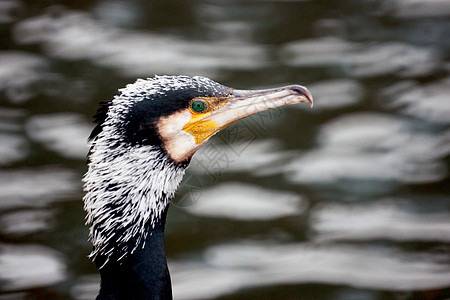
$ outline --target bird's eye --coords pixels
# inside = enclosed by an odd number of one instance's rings
[[[192,102],[191,107],[193,111],[199,113],[203,112],[206,108],[206,106],[205,102],[197,100]]]

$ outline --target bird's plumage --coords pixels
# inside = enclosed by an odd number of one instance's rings
[[[86,194],[84,198],[87,221],[91,226],[90,236],[94,246],[91,256],[94,260],[98,255],[107,258],[112,256],[119,260],[143,244],[150,230],[160,218],[183,176],[189,160],[176,163],[166,154],[160,136],[155,128],[159,119],[180,110],[187,108],[191,99],[200,96],[210,96],[224,94],[227,88],[204,77],[172,76],[159,76],[145,80],[140,79],[120,90],[113,100],[102,104],[95,116],[97,124],[91,135],[92,143],[89,156],[89,168],[84,178]],[[138,239],[131,245],[127,242],[134,237]]]
[[[214,134],[231,123],[258,112],[286,104],[312,101],[312,97],[303,86],[290,86],[276,89],[256,91],[240,91],[229,88],[204,77],[172,76],[157,76],[144,80],[140,79],[124,88],[110,101],[102,103],[95,117],[97,124],[90,137],[92,143],[88,159],[88,170],[84,178],[86,194],[84,200],[93,248],[91,255],[101,273],[101,289],[98,299],[171,299],[170,277],[164,252],[164,232],[165,218],[169,204],[181,180],[193,154]]]
[[[164,248],[164,228],[166,215],[168,207],[166,208],[161,217],[154,225],[151,231],[151,235],[147,235],[142,247],[140,247],[119,261],[115,260],[111,258],[106,264],[100,259],[97,260],[97,266],[104,265],[100,270],[101,278],[100,290],[98,300],[124,299],[131,300],[139,300],[172,299],[171,279],[167,265]],[[129,242],[136,242],[134,238]]]

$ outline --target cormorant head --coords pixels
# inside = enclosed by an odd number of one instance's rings
[[[164,220],[163,215],[181,180],[192,156],[210,137],[226,126],[241,119],[261,111],[287,104],[309,102],[312,106],[312,97],[306,88],[296,85],[266,90],[247,91],[229,88],[204,77],[172,76],[158,76],[144,80],[140,79],[120,90],[114,99],[102,105],[95,116],[97,124],[90,137],[92,143],[89,155],[89,168],[84,178],[86,194],[84,198],[87,222],[90,226],[90,237],[95,248],[90,256],[95,259],[99,256],[101,265],[113,257],[118,261],[144,243],[148,234],[158,226],[163,226]]]
[[[312,96],[306,88],[296,85],[273,89],[250,91],[237,90],[224,86],[205,77],[171,76],[157,76],[146,80],[140,79],[120,90],[119,94],[110,102],[100,108],[96,118],[98,123],[91,136],[93,138],[100,133],[105,126],[114,127],[114,135],[109,137],[114,139],[114,143],[124,143],[134,147],[149,145],[158,147],[176,163],[187,163],[195,152],[213,135],[228,125],[255,113],[286,104],[308,102],[312,105]]]

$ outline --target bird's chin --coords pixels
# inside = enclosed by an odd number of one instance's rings
[[[176,163],[183,163],[188,162],[199,148],[208,140],[206,139],[199,144],[194,135],[183,130],[186,125],[192,118],[192,116],[188,109],[185,109],[166,117],[164,117],[158,120],[156,128],[160,137],[163,148],[169,157]]]
[[[166,142],[165,149],[170,158],[176,163],[182,163],[189,162],[192,157],[198,149],[202,147],[207,141],[209,139],[205,139],[201,144],[196,144],[194,137],[187,133],[183,132],[176,138]]]

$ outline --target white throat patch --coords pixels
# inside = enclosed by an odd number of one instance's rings
[[[165,149],[172,160],[179,163],[190,159],[200,146],[204,144],[197,145],[193,136],[187,132],[183,131],[183,128],[191,118],[191,114],[188,109],[185,109],[166,117],[160,118],[157,126],[158,132],[161,137]]]

